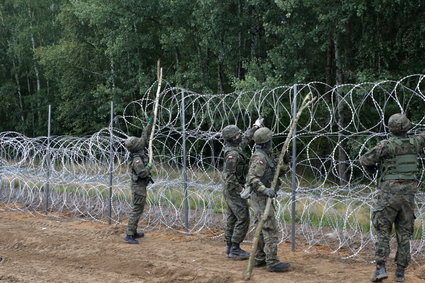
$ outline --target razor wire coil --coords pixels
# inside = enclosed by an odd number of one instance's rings
[[[310,247],[319,244],[331,246],[334,252],[344,250],[354,257],[375,241],[370,221],[370,213],[376,191],[376,175],[370,175],[360,166],[359,157],[388,134],[386,123],[389,115],[399,112],[409,114],[409,109],[424,105],[425,97],[422,92],[424,75],[417,74],[405,77],[397,81],[390,80],[379,82],[331,86],[318,82],[296,85],[298,101],[309,93],[317,97],[315,104],[304,112],[297,126],[297,135],[293,138],[297,144],[297,200],[297,237]],[[154,184],[149,186],[146,210],[141,219],[145,229],[159,229],[163,227],[180,230],[184,226],[183,211],[183,186],[187,186],[190,212],[190,232],[196,233],[204,229],[222,228],[226,217],[226,205],[222,196],[221,168],[223,161],[221,130],[229,124],[235,124],[243,130],[249,128],[259,116],[266,117],[265,123],[274,133],[275,152],[279,152],[288,131],[294,97],[294,86],[282,86],[277,88],[229,94],[198,94],[182,88],[167,87],[161,92],[154,144]],[[48,174],[50,209],[88,217],[105,223],[108,208],[109,170],[113,167],[112,222],[121,224],[128,217],[131,205],[130,177],[128,165],[129,154],[122,143],[128,136],[140,134],[149,116],[154,103],[155,89],[154,84],[139,100],[129,103],[120,114],[115,116],[112,124],[87,137],[56,136],[31,138],[13,131],[0,133],[0,167],[1,171],[0,200],[10,208],[43,213],[46,191],[46,178]],[[280,240],[285,241],[290,238],[291,192],[290,172],[285,175],[275,206],[276,215],[279,220]],[[420,190],[416,198],[418,208],[411,254],[416,258],[422,257],[425,242],[422,236],[425,231],[424,215],[425,197]],[[412,120],[412,135],[425,129],[425,115],[416,115]],[[182,178],[184,153],[187,158],[187,185]],[[184,135],[187,148],[182,149]],[[111,133],[113,150],[110,157]],[[180,116],[185,115],[185,125]],[[423,182],[423,172],[418,179]],[[342,167],[345,177],[340,176]],[[423,158],[419,161],[423,169]]]

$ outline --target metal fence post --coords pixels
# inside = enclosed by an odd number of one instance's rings
[[[49,187],[50,177],[51,171],[50,173],[51,168],[50,151],[51,128],[51,105],[49,105],[48,108],[48,124],[47,143],[47,150],[46,154],[47,166],[47,175],[45,187],[45,209],[46,213],[48,212],[49,204]]]
[[[182,135],[182,155],[183,161],[182,159],[183,165],[183,179],[184,201],[184,216],[185,228],[189,230],[189,207],[188,203],[187,182],[187,166],[186,139],[185,118],[185,96],[184,91],[182,91],[181,112]]]
[[[292,150],[291,167],[291,173],[292,181],[291,179],[292,187],[292,204],[291,215],[292,213],[291,222],[291,250],[295,252],[295,239],[296,235],[295,231],[296,227],[295,223],[296,219],[296,191],[297,187],[296,162],[297,151],[296,146],[297,133],[296,132],[296,124],[293,130]],[[297,109],[297,85],[294,85],[294,93],[292,107],[292,120],[296,119]]]
[[[113,149],[113,129],[114,109],[114,104],[112,100],[111,102],[110,125],[109,127],[110,137],[110,142],[109,146],[110,154],[110,158],[109,179],[109,204],[108,202],[109,208],[109,225],[111,225],[112,221],[112,195],[113,175],[113,164],[114,160]]]

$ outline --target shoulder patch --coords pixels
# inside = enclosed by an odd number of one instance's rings
[[[263,165],[264,165],[264,163],[261,159],[260,161],[259,159],[258,164]]]
[[[230,155],[226,158],[229,159],[233,159],[235,158],[231,155]]]
[[[138,164],[142,161],[140,159],[136,159],[135,162],[137,164]]]

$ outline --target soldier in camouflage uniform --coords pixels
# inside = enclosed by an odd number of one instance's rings
[[[270,187],[276,170],[276,162],[272,157],[272,131],[264,126],[256,131],[253,138],[255,143],[255,153],[250,157],[249,170],[246,180],[248,186],[250,186],[251,192],[252,205],[255,213],[255,222],[258,223],[265,210],[267,199],[276,197],[276,192]],[[289,263],[283,263],[279,261],[277,254],[278,232],[277,223],[275,218],[274,209],[271,209],[262,229],[256,253],[255,262],[255,267],[263,266],[267,266],[267,270],[271,272],[283,272],[289,269]],[[288,162],[287,157],[284,161]]]
[[[371,282],[377,282],[388,277],[385,266],[385,264],[390,253],[390,241],[392,228],[394,222],[398,247],[395,259],[397,266],[395,274],[397,282],[404,282],[404,271],[410,261],[410,240],[412,236],[414,228],[415,193],[417,193],[418,183],[416,174],[419,172],[417,159],[419,154],[425,145],[425,133],[408,137],[407,132],[411,126],[409,119],[403,114],[393,114],[388,121],[388,127],[391,134],[389,138],[378,143],[373,149],[369,151],[360,158],[360,162],[369,172],[373,172],[379,169],[378,182],[378,190],[372,213],[372,222],[377,235],[377,240],[375,244],[375,251],[376,269],[371,278]]]
[[[235,125],[226,126],[222,131],[222,136],[225,141],[223,174],[224,182],[223,195],[228,207],[228,213],[227,222],[225,230],[225,240],[227,244],[226,253],[227,257],[237,259],[247,259],[250,254],[240,248],[240,244],[244,239],[247,233],[249,226],[249,207],[246,199],[241,198],[240,194],[243,189],[248,168],[249,156],[244,152],[255,131],[262,125],[263,119],[258,119],[252,128],[247,130],[242,136],[241,130]]]
[[[137,229],[138,223],[145,206],[147,193],[146,189],[149,183],[153,182],[151,175],[152,164],[148,162],[148,158],[145,149],[148,142],[148,138],[152,129],[152,118],[148,118],[148,124],[143,131],[141,138],[133,137],[129,137],[125,142],[126,147],[130,153],[131,186],[132,196],[132,211],[128,221],[127,233],[124,239],[126,241],[130,244],[139,244],[137,238],[141,238],[144,237],[144,233],[137,233]]]

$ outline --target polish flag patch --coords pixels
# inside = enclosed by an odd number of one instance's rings
[[[135,162],[136,164],[137,162],[137,164],[141,162],[138,158]]]
[[[261,165],[264,165],[264,162],[261,160],[260,160],[257,162]]]
[[[227,157],[227,159],[234,159],[234,157],[230,155],[230,156]]]

